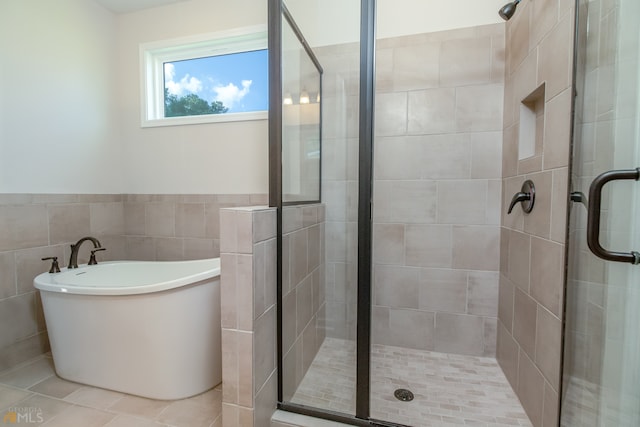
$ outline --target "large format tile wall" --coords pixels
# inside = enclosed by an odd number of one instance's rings
[[[331,337],[355,340],[356,334],[357,280],[357,220],[358,198],[358,168],[359,54],[359,45],[355,43],[314,48],[314,52],[323,66],[322,132],[322,199],[326,209],[326,334]]]
[[[574,17],[572,0],[523,0],[516,13],[506,26],[506,69],[504,113],[502,224],[500,239],[501,250],[497,348],[498,361],[521,401],[534,426],[557,426],[558,398],[560,380],[562,321],[568,171],[571,116],[571,85]],[[522,125],[521,102],[531,100],[531,93],[536,99],[536,145],[533,156],[525,157],[519,154],[519,130]],[[536,199],[533,211],[527,216],[518,205],[510,216],[506,212],[510,201],[526,179],[531,179],[536,185]]]
[[[290,401],[304,377],[325,339],[326,324],[325,283],[325,205],[316,205],[290,206],[283,209],[282,263],[283,327],[282,333],[283,347],[283,396],[285,401]]]
[[[224,208],[220,212],[221,236],[221,272],[222,368],[223,383],[222,394],[222,427],[255,427],[267,426],[276,407],[277,397],[277,361],[276,298],[277,266],[276,209],[262,207],[248,208]]]
[[[255,204],[266,204],[266,195],[141,195],[1,194],[0,199],[0,371],[47,351],[49,347],[39,295],[32,286],[34,276],[49,269],[49,262],[41,261],[42,257],[57,256],[61,267],[67,266],[71,244],[87,235],[96,236],[107,250],[98,254],[98,260],[136,259],[141,260],[179,260],[219,256],[219,207]],[[87,241],[80,252],[79,262],[87,262],[91,244]]]
[[[442,352],[472,355],[494,355],[497,314],[501,178],[501,160],[504,64],[504,24],[497,24],[380,40],[377,46],[377,75],[374,183],[374,283],[373,336],[374,343]]]

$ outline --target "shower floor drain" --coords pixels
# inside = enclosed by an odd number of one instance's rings
[[[398,400],[408,402],[408,401],[412,401],[414,398],[414,396],[412,392],[406,389],[398,389],[394,391],[394,395]]]

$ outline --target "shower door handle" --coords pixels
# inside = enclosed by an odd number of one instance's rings
[[[616,170],[605,172],[596,177],[590,185],[588,203],[587,234],[587,242],[589,247],[593,254],[605,260],[630,263],[635,265],[640,263],[640,253],[635,251],[627,253],[610,251],[602,247],[599,242],[600,228],[601,193],[605,184],[611,181],[620,180],[640,180],[640,168],[628,170]]]

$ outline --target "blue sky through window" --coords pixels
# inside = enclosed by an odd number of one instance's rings
[[[220,101],[229,108],[228,113],[259,111],[268,110],[268,58],[267,49],[260,50],[164,63],[164,75],[165,87],[170,93],[179,97],[193,93],[210,103],[214,101]]]

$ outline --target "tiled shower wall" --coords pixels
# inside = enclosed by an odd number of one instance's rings
[[[284,353],[283,360],[283,386],[284,400],[290,401],[309,368],[325,338],[326,329],[325,278],[325,205],[290,206],[283,209],[282,277],[283,309],[283,325],[282,336]]]
[[[504,113],[502,225],[500,240],[501,249],[497,349],[497,359],[524,407],[534,426],[557,426],[558,397],[560,378],[563,292],[568,173],[571,115],[571,86],[574,15],[571,1],[539,0],[522,0],[514,17],[506,25],[506,69]],[[538,106],[541,123],[536,126],[538,145],[533,156],[523,158],[519,153],[519,131],[522,123],[521,103],[533,93],[545,93]],[[526,216],[517,205],[510,216],[505,213],[510,201],[526,179],[531,179],[537,188],[534,210]]]
[[[70,244],[89,234],[98,238],[107,251],[98,253],[98,260],[136,259],[141,260],[179,260],[219,256],[219,207],[227,207],[266,204],[267,195],[141,195],[1,194],[0,199],[0,371],[47,351],[49,347],[39,295],[31,285],[35,276],[49,269],[49,262],[41,261],[42,257],[57,256],[61,267],[67,266]],[[90,244],[85,242],[78,262],[87,262]]]
[[[355,340],[356,332],[357,284],[357,228],[358,184],[358,132],[359,90],[359,44],[346,44],[314,48],[314,52],[323,66],[322,133],[322,200],[326,209],[326,334],[330,337]]]
[[[468,355],[494,355],[495,349],[498,285],[501,176],[501,159],[504,64],[504,24],[497,24],[380,40],[377,47],[377,75],[374,183],[374,283],[373,336],[374,343]]]

